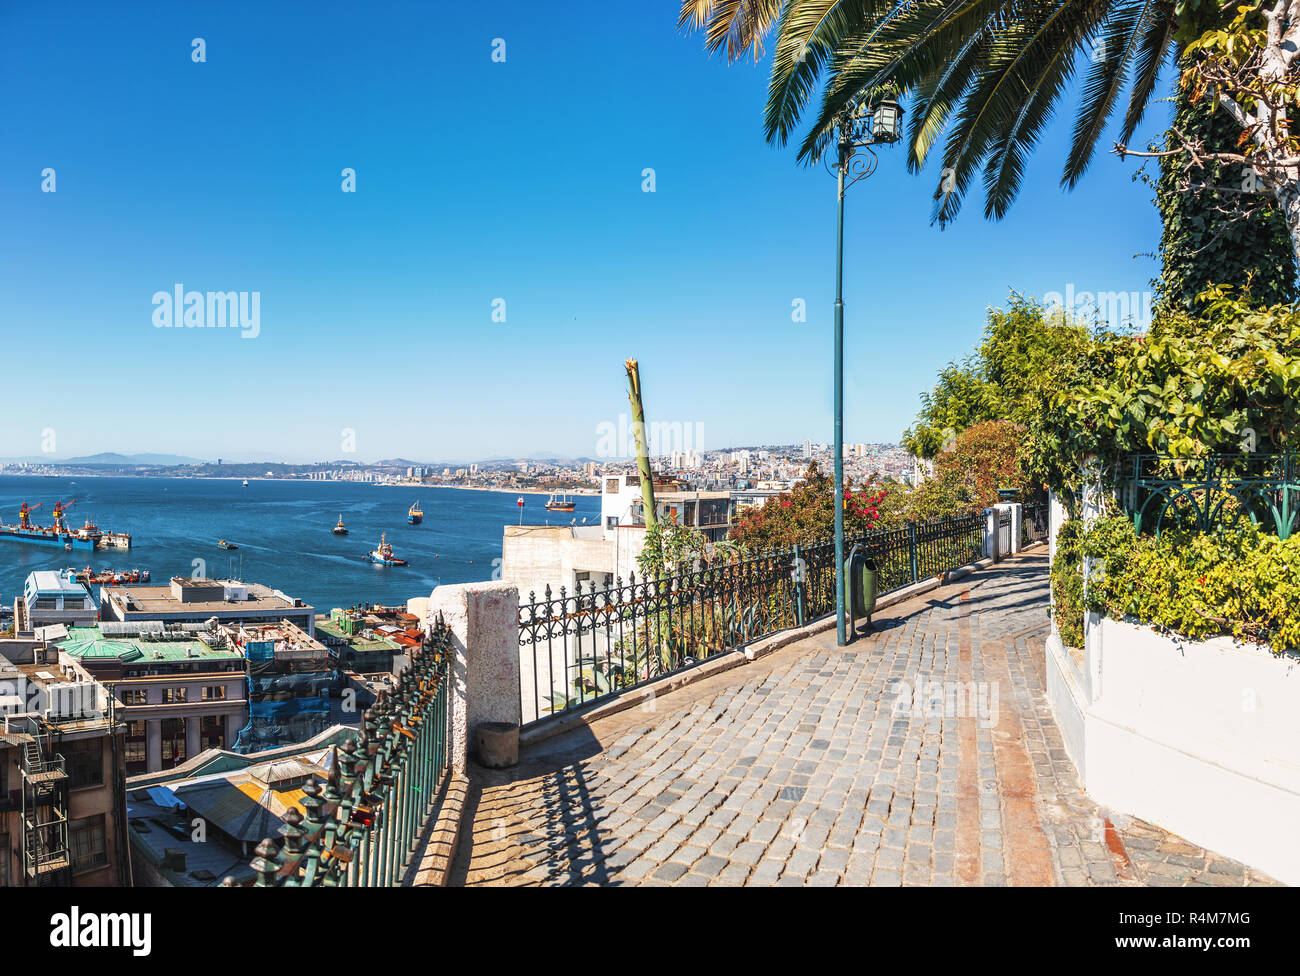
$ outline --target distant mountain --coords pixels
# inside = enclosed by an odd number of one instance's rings
[[[110,452],[103,452],[98,454],[82,457],[76,457],[51,463],[91,466],[96,465],[155,465],[164,466],[198,464],[204,463],[201,459],[167,454],[144,454],[126,455]]]

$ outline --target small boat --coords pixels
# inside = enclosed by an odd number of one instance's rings
[[[575,502],[570,498],[564,495],[557,496],[553,493],[546,502],[545,508],[550,511],[571,512],[575,510]]]
[[[365,558],[369,562],[380,565],[389,566],[407,566],[407,561],[394,556],[392,545],[386,542],[386,533],[382,533],[381,542],[376,550],[369,552]]]
[[[348,531],[340,514],[338,521],[331,531],[334,534],[338,536],[344,536],[348,534]]]
[[[417,500],[408,510],[408,524],[417,525],[421,523],[423,518],[423,512]]]
[[[223,539],[218,541],[218,548],[225,550],[237,550],[240,546]]]
[[[249,484],[247,479],[243,479],[242,483],[242,487],[248,487],[248,483]]]

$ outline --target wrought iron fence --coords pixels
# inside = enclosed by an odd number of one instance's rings
[[[1215,525],[1246,518],[1285,539],[1300,526],[1300,455],[1293,453],[1241,454],[1214,454],[1195,459],[1177,458],[1156,454],[1131,455],[1118,488],[1123,507],[1133,518],[1135,531],[1150,529],[1158,535],[1162,529],[1174,526],[1207,531]]]
[[[1049,506],[1046,500],[1025,505],[1022,510],[1022,543],[1036,542],[1045,540],[1049,534]]]
[[[827,542],[759,555],[728,564],[646,579],[631,578],[606,589],[579,586],[572,594],[562,587],[557,596],[548,587],[539,600],[533,592],[518,613],[521,654],[521,709],[525,723],[581,707],[835,610],[836,576],[833,542]],[[915,523],[897,529],[876,531],[846,542],[846,551],[858,543],[877,564],[879,592],[885,593],[979,559],[983,544],[984,516],[975,514]]]
[[[423,646],[412,651],[410,666],[399,674],[395,687],[380,694],[364,714],[358,737],[330,751],[328,776],[323,787],[313,778],[303,786],[305,817],[293,808],[284,816],[280,844],[268,837],[258,845],[251,865],[257,876],[255,886],[370,887],[399,885],[406,874],[449,767],[449,687],[450,633],[441,619],[432,626]]]

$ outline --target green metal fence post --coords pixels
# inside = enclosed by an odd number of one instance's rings
[[[917,542],[917,528],[915,520],[909,520],[907,524],[908,528],[908,537],[910,572],[910,579],[912,583],[918,582],[919,576],[919,572]]]

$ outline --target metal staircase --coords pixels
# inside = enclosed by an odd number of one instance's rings
[[[22,782],[23,868],[23,886],[53,887],[71,885],[71,868],[68,829],[69,789],[64,757],[55,751],[54,742],[55,732],[41,720],[33,718],[28,723],[29,742],[24,743],[21,766]]]

